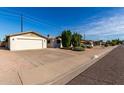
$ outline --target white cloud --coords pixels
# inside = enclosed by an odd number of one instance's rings
[[[79,26],[75,28],[75,31],[79,32],[83,34],[85,33],[87,36],[98,36],[105,39],[105,36],[107,39],[107,36],[111,36],[111,39],[113,34],[113,39],[116,35],[117,36],[121,35],[121,39],[123,37],[122,34],[124,35],[124,12],[123,14],[124,10],[124,9],[121,9],[121,11],[114,11],[114,13],[110,16],[105,16],[104,14],[104,17],[96,19],[98,18],[95,18],[95,20],[90,22],[91,23],[89,23],[85,25],[83,23],[83,26]]]

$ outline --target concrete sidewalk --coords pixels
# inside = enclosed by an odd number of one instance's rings
[[[69,85],[124,85],[124,46],[122,45],[121,45],[115,49],[108,54],[104,57],[98,61],[98,62],[91,66],[86,70],[77,76],[67,83]]]
[[[39,66],[39,67],[28,70],[26,70],[20,69],[19,74],[19,75],[21,78],[22,84],[65,84],[76,76],[80,74],[83,71],[93,64],[101,58],[106,54],[111,51],[111,50],[115,48],[116,47],[110,47],[102,49],[97,49],[93,51],[91,50],[93,49],[85,51],[83,55],[74,56],[74,57],[66,59],[60,60],[58,60],[56,61],[51,64],[47,64]],[[97,55],[100,57],[97,59],[93,59],[94,54],[95,55]]]

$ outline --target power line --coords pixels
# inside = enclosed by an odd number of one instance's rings
[[[57,32],[62,30],[63,28],[56,25],[45,23],[38,20],[40,19],[35,18],[30,17],[32,16],[27,16],[26,13],[24,17],[24,14],[24,13],[19,12],[19,13],[14,11],[6,10],[2,10],[4,11],[0,10],[3,12],[0,12],[8,15],[20,17],[18,18],[20,21],[20,31],[23,32],[24,28],[24,21],[28,21],[31,22],[32,20],[33,24],[35,22],[42,25],[47,26],[49,26],[50,28],[50,26],[55,28],[60,30],[54,30]],[[23,16],[21,16],[22,14]]]
[[[19,17],[19,15],[13,14],[8,12],[0,11],[0,14],[6,15],[7,17],[7,15]]]
[[[25,18],[33,21],[39,23],[43,25],[44,23],[44,25],[48,25],[56,28],[62,28],[57,26],[57,25],[44,22],[39,21],[39,19],[35,18],[21,12],[18,12],[14,10],[3,9],[4,11],[5,13],[5,11],[10,13],[14,15],[16,15],[20,16],[22,13],[24,18],[25,17]],[[13,14],[13,13],[14,13],[15,14]],[[25,15],[26,16],[24,16],[24,15]]]
[[[22,14],[19,15],[7,12],[0,11],[0,15],[1,14],[5,15],[9,17],[11,16],[15,16],[20,18],[20,17]],[[46,25],[46,24],[36,20],[34,20],[28,17],[23,16],[23,19],[28,19],[24,21],[35,22],[42,25]],[[50,24],[49,26],[51,26]]]
[[[24,21],[27,21],[32,22],[30,21],[35,22],[42,25],[47,25],[44,23],[40,22],[36,20],[34,20],[30,18],[25,17],[23,16],[24,19],[28,19]],[[54,27],[55,28],[59,28],[54,26],[48,25],[46,26],[49,26]]]

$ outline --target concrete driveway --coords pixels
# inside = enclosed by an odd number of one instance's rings
[[[50,81],[53,80],[57,77],[62,75],[62,74],[70,71],[70,70],[75,68],[75,67],[80,65],[86,62],[94,56],[92,55],[103,53],[101,52],[105,51],[112,48],[111,47],[107,48],[96,47],[92,49],[88,49],[85,51],[80,52],[70,51],[72,50],[55,49],[51,48],[47,49],[39,50],[21,51],[11,52],[8,50],[0,49],[0,84],[47,84],[49,80]]]

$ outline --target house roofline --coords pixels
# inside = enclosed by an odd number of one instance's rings
[[[14,34],[7,35],[6,37],[9,37],[21,35],[29,33],[33,33],[37,35],[46,39],[48,38],[44,36],[43,36],[36,32],[32,31],[28,31],[26,32],[22,32]]]

